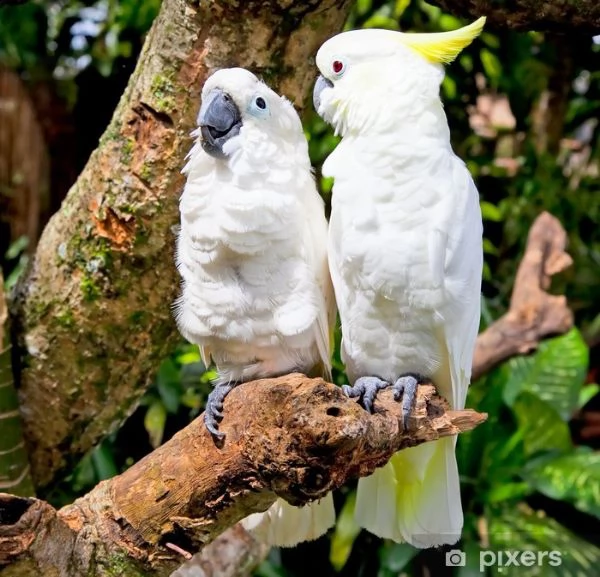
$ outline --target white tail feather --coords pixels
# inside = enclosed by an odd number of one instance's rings
[[[282,499],[278,499],[266,512],[253,514],[242,520],[242,524],[246,530],[256,535],[271,546],[286,547],[292,547],[303,541],[315,540],[321,536],[331,527],[335,524],[335,513],[332,494],[328,493],[322,500],[312,502],[302,507],[292,506]]]
[[[399,542],[405,541],[416,547],[423,548],[456,543],[461,535],[463,522],[458,471],[454,452],[455,438],[449,437],[398,452],[392,458],[388,464],[369,477],[359,480],[355,516],[358,525],[379,536]]]

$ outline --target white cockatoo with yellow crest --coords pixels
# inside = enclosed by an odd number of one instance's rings
[[[344,32],[323,43],[315,58],[320,72],[313,94],[316,110],[343,138],[324,164],[323,173],[334,178],[329,235],[329,263],[342,325],[342,354],[352,386],[344,386],[347,395],[360,398],[366,410],[372,410],[378,390],[392,386],[396,400],[402,400],[404,426],[408,424],[419,381],[429,378],[454,409],[463,408],[470,379],[473,353],[480,320],[480,298],[482,267],[482,225],[478,192],[465,165],[451,149],[449,128],[439,93],[444,74],[443,64],[451,61],[482,31],[484,17],[468,26],[451,32],[424,34],[368,29]],[[423,548],[454,543],[460,538],[463,522],[458,471],[455,455],[455,436],[397,452],[388,464],[358,483],[355,517],[359,525],[379,536]]]
[[[218,374],[204,414],[206,427],[219,442],[225,435],[218,430],[225,397],[237,383],[299,371],[331,378],[330,348],[335,305],[327,261],[327,224],[323,203],[316,188],[302,126],[293,105],[243,68],[217,70],[204,84],[195,142],[183,172],[188,177],[180,201],[180,231],[177,247],[177,265],[182,278],[182,293],[175,306],[178,328],[186,339],[199,345],[205,364],[213,363]],[[298,509],[279,499],[267,512],[252,515],[244,521],[247,528],[264,533],[271,545],[288,546],[318,537],[336,522],[331,493],[326,498]]]

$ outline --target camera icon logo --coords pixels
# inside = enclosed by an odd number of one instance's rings
[[[466,553],[458,549],[453,549],[445,553],[445,563],[447,567],[464,567],[466,564]]]

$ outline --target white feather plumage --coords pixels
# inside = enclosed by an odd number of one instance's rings
[[[329,262],[342,324],[342,354],[350,381],[373,374],[393,383],[404,372],[428,375],[454,408],[463,408],[470,377],[473,351],[479,323],[482,258],[482,225],[477,191],[465,165],[451,150],[448,126],[438,94],[444,70],[399,44],[388,31],[359,31],[370,43],[355,44],[356,31],[342,34],[325,43],[317,55],[317,66],[334,84],[321,92],[319,113],[332,123],[343,139],[324,164],[323,173],[334,178],[329,240]],[[455,439],[449,438],[400,452],[369,478],[359,480],[355,515],[359,525],[380,536],[425,547],[457,542],[463,523],[458,472],[454,453]],[[346,68],[342,77],[336,77],[331,68],[334,59],[342,59]]]
[[[330,328],[335,317],[335,306],[326,258],[327,226],[323,204],[315,185],[301,123],[291,103],[276,94],[249,72],[240,68],[217,71],[206,83],[202,95],[217,86],[232,96],[242,115],[243,125],[239,133],[225,144],[226,159],[216,159],[205,153],[200,144],[198,131],[184,171],[187,181],[180,201],[181,227],[177,248],[177,265],[182,278],[182,293],[176,304],[176,320],[182,334],[191,342],[199,345],[206,362],[214,361],[218,372],[218,382],[244,381],[296,371],[309,373],[319,366],[324,377],[330,377]],[[266,513],[253,516],[246,523],[268,531],[272,545],[289,545],[317,537],[328,529],[335,521],[331,494],[319,503],[300,509],[279,501]],[[250,101],[258,95],[268,103],[267,113],[258,118],[250,112]]]

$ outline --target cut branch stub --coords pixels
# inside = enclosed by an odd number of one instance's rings
[[[95,575],[109,575],[115,560],[147,575],[166,575],[182,561],[182,551],[192,553],[252,512],[264,511],[280,496],[297,505],[319,498],[353,478],[366,475],[385,463],[397,450],[472,429],[487,417],[471,410],[452,411],[431,385],[420,385],[409,431],[401,430],[401,405],[393,400],[391,391],[384,391],[377,400],[375,414],[371,415],[343,394],[341,389],[318,379],[293,374],[282,377],[246,383],[234,389],[227,398],[221,430],[227,435],[224,444],[217,448],[200,417],[158,449],[117,477],[101,483],[90,493],[57,512],[41,501],[29,500],[27,511],[40,510],[36,523],[23,523],[14,515],[0,526],[0,542],[11,555],[10,559],[0,557],[0,563],[34,562],[41,568],[52,558],[57,566],[72,564],[69,560],[77,559],[78,572],[59,573],[71,577],[86,575],[85,566],[92,563],[101,569]],[[34,549],[30,545],[43,530],[56,531],[62,540],[60,550],[66,560],[55,561],[57,546],[51,539]],[[4,497],[5,510],[10,506],[10,497]]]
[[[501,362],[515,355],[528,353],[535,349],[540,341],[546,337],[567,332],[573,325],[573,315],[568,306],[566,296],[555,296],[546,292],[550,285],[552,276],[561,272],[571,265],[572,259],[565,251],[568,236],[559,221],[547,212],[543,212],[536,219],[529,232],[525,254],[519,266],[514,285],[509,311],[478,336],[473,363],[473,379],[477,378]]]

